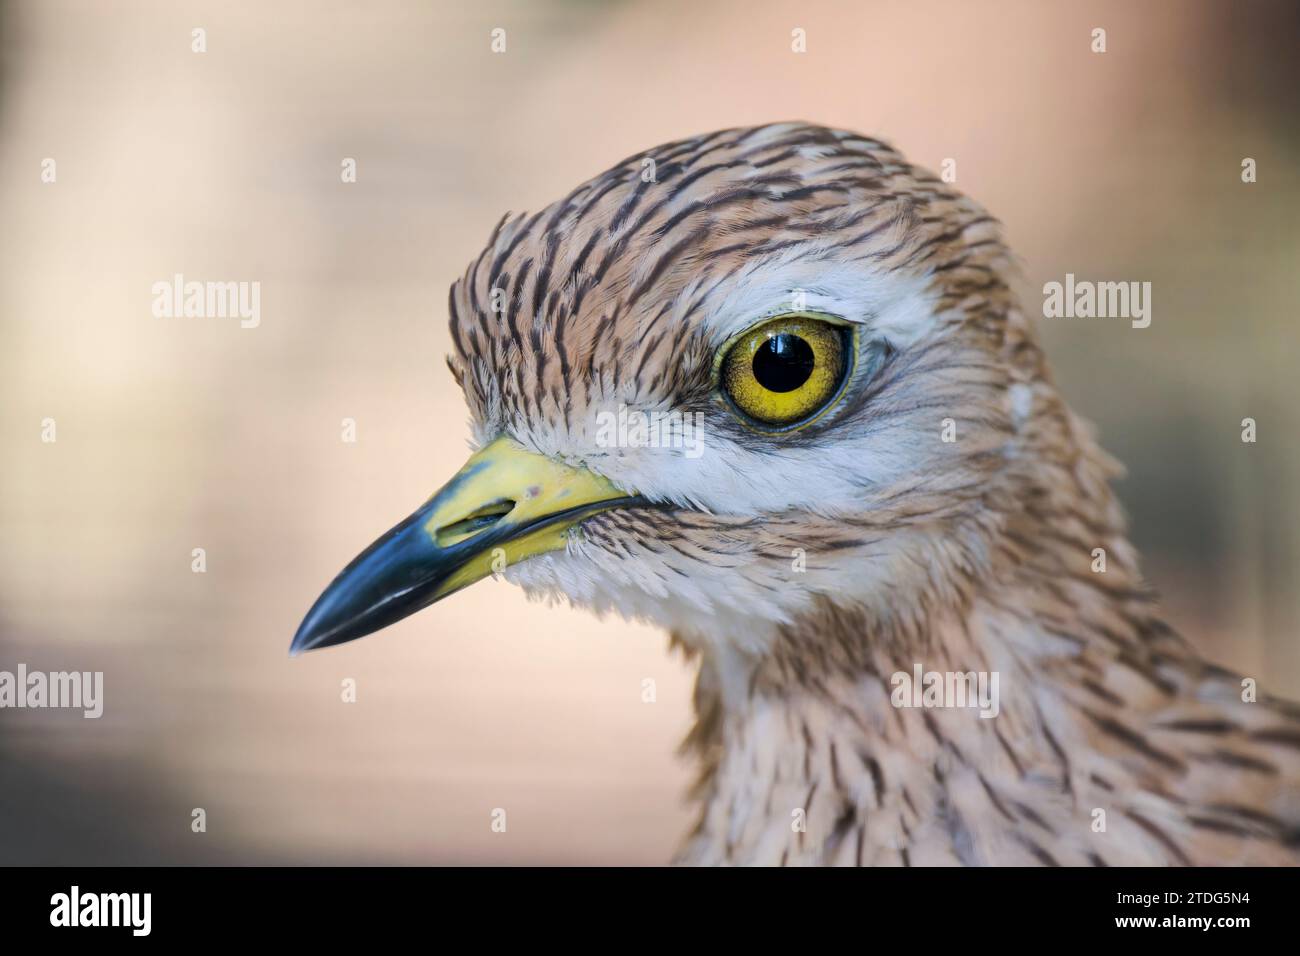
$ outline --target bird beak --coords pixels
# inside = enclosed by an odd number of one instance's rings
[[[470,457],[462,469],[424,505],[367,548],[333,580],[306,615],[291,644],[290,654],[351,641],[387,626],[511,564],[545,552],[564,549],[571,528],[598,512],[640,501],[598,475],[527,451],[510,438],[500,437]]]

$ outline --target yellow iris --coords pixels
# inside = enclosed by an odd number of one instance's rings
[[[720,364],[719,384],[738,410],[760,423],[780,428],[807,423],[837,396],[847,377],[852,337],[848,327],[809,314],[791,314],[772,319],[745,332],[731,343]]]

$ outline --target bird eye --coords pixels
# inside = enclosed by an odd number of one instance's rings
[[[780,316],[743,333],[725,348],[719,371],[719,386],[737,410],[760,424],[784,431],[809,423],[837,397],[846,381],[852,353],[852,331],[849,327],[807,314]]]

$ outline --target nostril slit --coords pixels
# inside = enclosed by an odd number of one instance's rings
[[[500,500],[477,509],[461,519],[438,529],[434,537],[439,547],[448,547],[478,535],[497,523],[500,519],[511,512],[515,506],[515,500]]]

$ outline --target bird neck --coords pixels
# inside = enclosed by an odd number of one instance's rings
[[[1109,706],[1098,677],[1118,655],[1139,663],[1163,640],[1178,642],[1156,615],[1120,526],[1094,521],[1092,540],[1068,525],[1021,516],[1007,523],[1002,562],[984,569],[977,587],[951,589],[948,602],[900,603],[883,612],[821,599],[806,613],[780,628],[761,656],[728,650],[718,642],[694,642],[702,660],[695,694],[697,723],[686,743],[703,764],[695,794],[704,802],[699,823],[681,858],[693,862],[834,862],[899,862],[899,847],[906,862],[964,862],[960,838],[922,839],[921,829],[949,822],[965,788],[993,786],[986,781],[1053,777],[1048,789],[1067,794],[1078,782],[1065,753],[1088,748],[1092,721]],[[1097,547],[1108,553],[1104,565],[1092,554]],[[873,808],[873,825],[867,828],[864,814]]]

